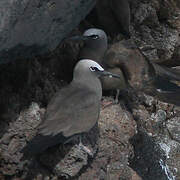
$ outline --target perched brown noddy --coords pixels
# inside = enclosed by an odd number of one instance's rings
[[[101,77],[102,87],[103,90],[116,90],[117,88],[118,92],[117,95],[119,94],[119,90],[125,89],[126,87],[126,83],[122,72],[120,68],[113,67],[106,64],[103,60],[106,50],[107,52],[108,46],[108,39],[106,34],[102,29],[94,28],[90,28],[84,32],[82,36],[74,36],[69,38],[69,39],[74,40],[83,40],[84,44],[83,48],[80,50],[79,55],[79,59],[92,59],[102,65],[104,69],[112,73],[118,74],[120,77],[119,79],[115,78],[113,78]]]
[[[125,36],[129,38],[130,36],[130,9],[128,0],[98,0],[96,5],[96,9],[98,20],[104,30],[111,35],[116,35],[120,33],[124,34]]]
[[[94,28],[86,30],[81,38],[85,41],[84,47],[80,51],[80,57],[82,53],[84,58],[89,57],[90,59],[91,56],[107,70],[110,72],[115,73],[120,75],[120,79],[116,79],[114,78],[108,79],[105,77],[101,78],[103,90],[111,90],[115,89],[119,91],[128,87],[138,91],[142,91],[146,93],[154,96],[161,100],[178,105],[180,105],[180,88],[177,84],[171,81],[180,81],[180,71],[178,74],[177,70],[170,68],[161,66],[154,63],[149,62],[141,53],[137,47],[132,40],[126,40],[112,44],[107,51],[107,40],[106,33],[102,30]],[[99,48],[93,48],[97,42]],[[115,100],[117,101],[118,92]],[[101,51],[97,50],[101,49]],[[169,97],[172,96],[172,98]]]
[[[102,90],[101,83],[99,79],[100,76],[106,76],[119,78],[119,76],[108,72],[103,69],[99,64],[92,60],[86,59],[79,61],[76,65],[74,69],[72,82],[66,87],[57,92],[48,105],[44,118],[38,128],[38,133],[22,150],[23,153],[33,155],[41,152],[45,150],[49,147],[53,146],[60,143],[63,143],[72,138],[72,136],[87,132],[95,125],[98,119],[100,111],[100,102],[102,95]]]

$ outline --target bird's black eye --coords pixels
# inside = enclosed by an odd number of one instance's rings
[[[95,40],[99,38],[99,36],[97,35],[91,35],[90,37]]]
[[[97,71],[98,71],[100,70],[96,67],[91,66],[90,69],[92,72]]]

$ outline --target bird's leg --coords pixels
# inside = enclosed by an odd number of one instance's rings
[[[116,91],[115,104],[118,104],[119,103],[119,99],[117,98],[119,98],[120,90],[118,88]]]
[[[89,148],[83,145],[81,138],[81,136],[79,136],[79,145],[78,145],[81,149],[82,150],[92,157],[93,157],[93,154]]]
[[[104,109],[115,104],[118,104],[119,102],[119,98],[118,100],[120,92],[120,91],[118,88],[116,91],[116,95],[115,100],[114,100],[110,102],[110,101],[103,103],[102,104],[102,109]]]

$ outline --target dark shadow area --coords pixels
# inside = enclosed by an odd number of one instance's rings
[[[34,58],[38,55],[41,55],[47,53],[45,54],[49,54],[49,51],[47,47],[43,46],[39,47],[41,46],[36,45],[26,46],[22,44],[18,44],[16,47],[12,48],[7,51],[4,51],[6,50],[0,52],[1,62],[2,63],[6,63],[12,61],[12,59],[16,58],[17,59]]]

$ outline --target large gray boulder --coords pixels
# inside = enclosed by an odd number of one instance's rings
[[[70,0],[25,0],[20,1],[16,0],[1,0],[0,3],[0,64],[5,63],[18,58],[30,58],[36,55],[42,54],[47,52],[53,50],[70,31],[77,26],[80,21],[85,17],[95,4],[95,0],[80,0],[76,1]]]

